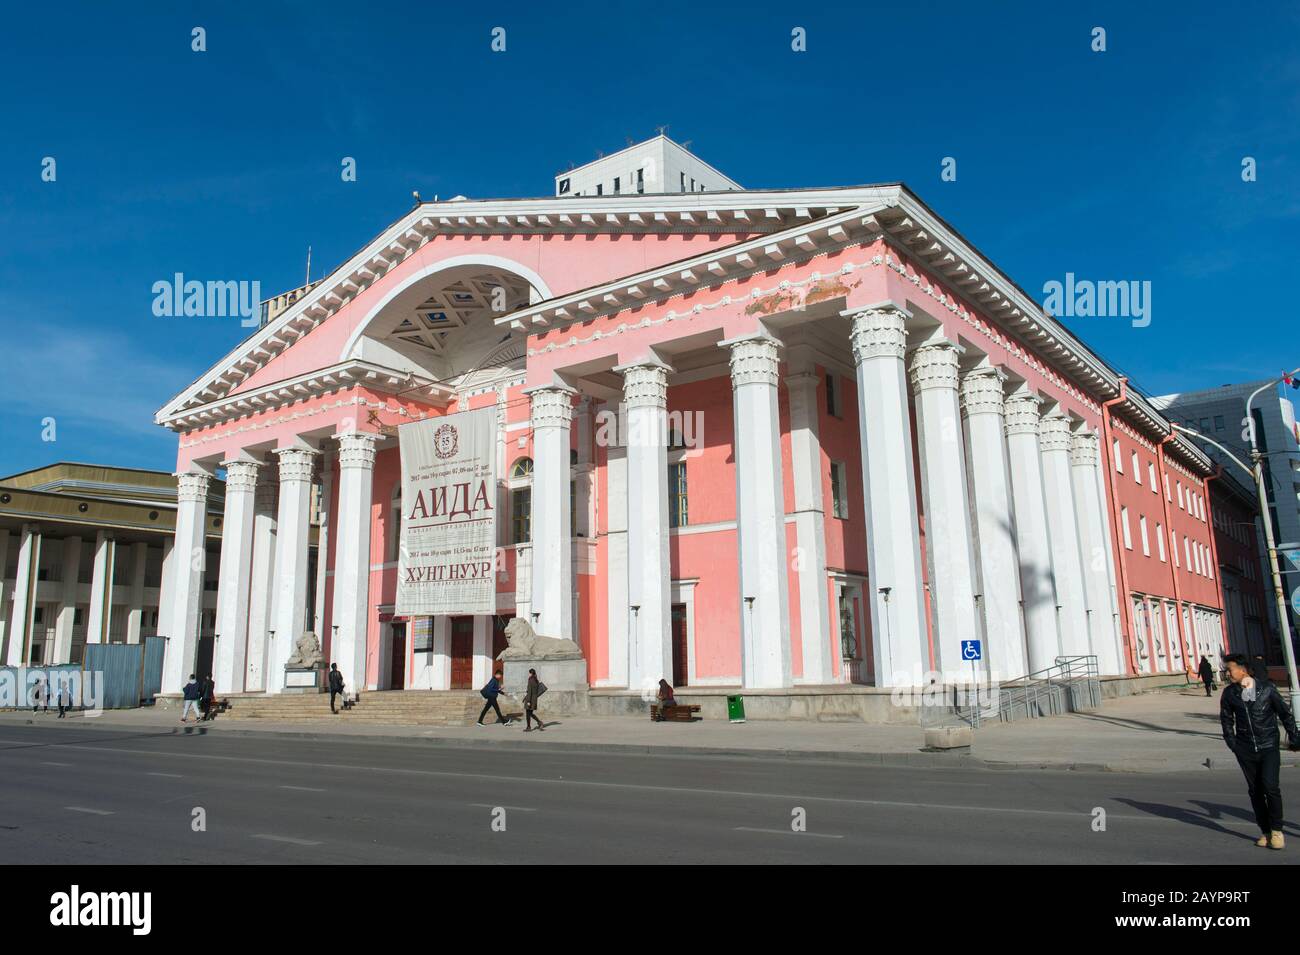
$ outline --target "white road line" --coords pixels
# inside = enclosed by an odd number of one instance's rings
[[[500,808],[512,811],[525,812],[534,812],[539,811],[535,808],[510,806],[488,803],[471,803],[470,806],[493,809]]]
[[[326,790],[322,788],[310,787],[291,785],[279,785],[278,788],[288,790],[316,792],[325,792]]]
[[[778,829],[770,829],[747,827],[734,827],[733,831],[753,832],[757,833],[780,834],[790,834],[823,838],[842,839],[844,835],[809,832],[795,832],[794,830]]]
[[[112,811],[103,810],[84,807],[68,806],[64,810],[95,815],[109,815],[116,814]]]
[[[158,777],[173,778],[185,778],[180,774],[167,773],[159,772],[148,772],[146,775]]]
[[[62,762],[46,761],[42,761],[41,765],[53,766],[60,767],[69,767],[73,765],[71,764]]]
[[[271,834],[254,834],[253,838],[276,842],[280,842],[304,846],[317,846],[321,844],[319,841],[313,841],[291,837],[279,836]]]

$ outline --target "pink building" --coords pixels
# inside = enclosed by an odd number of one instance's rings
[[[206,487],[220,468],[227,475],[214,670],[220,692],[275,691],[297,634],[318,630],[328,658],[370,688],[452,689],[485,682],[508,617],[525,617],[540,633],[579,641],[593,688],[634,691],[664,676],[677,685],[780,691],[842,684],[925,685],[927,671],[970,671],[963,644],[982,641],[982,666],[1004,680],[1053,665],[1058,656],[1095,655],[1104,675],[1182,670],[1196,635],[1222,640],[1204,457],[1100,359],[903,185],[772,191],[632,192],[628,185],[540,199],[442,201],[419,204],[219,361],[156,416],[179,436],[180,503],[175,545],[185,554],[201,544]],[[497,409],[497,615],[394,619],[401,495],[397,425],[489,406]],[[163,691],[178,691],[193,664],[201,571],[183,568],[169,580],[169,650]],[[322,493],[319,578],[311,587],[308,538],[314,485]]]

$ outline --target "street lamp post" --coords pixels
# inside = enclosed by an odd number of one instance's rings
[[[1290,635],[1289,612],[1281,577],[1275,538],[1269,513],[1263,471],[1263,458],[1256,441],[1254,420],[1251,411],[1252,401],[1263,391],[1278,384],[1282,377],[1270,381],[1252,393],[1246,401],[1247,433],[1251,447],[1252,466],[1248,466],[1221,444],[1193,429],[1171,422],[1174,429],[1215,446],[1233,462],[1251,476],[1256,489],[1277,606],[1278,624],[1290,685],[1290,700],[1293,710],[1300,702],[1300,682],[1297,678],[1296,662]],[[1287,378],[1300,374],[1300,368],[1296,368]]]

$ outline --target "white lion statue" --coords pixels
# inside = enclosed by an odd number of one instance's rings
[[[304,632],[298,639],[291,655],[285,665],[286,669],[312,669],[321,666],[324,660],[319,642],[314,632]]]
[[[537,634],[527,620],[517,617],[509,622],[504,631],[508,646],[498,655],[497,659],[565,659],[582,657],[582,650],[574,640],[542,636]]]

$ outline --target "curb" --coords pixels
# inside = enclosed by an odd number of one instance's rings
[[[850,763],[887,768],[977,769],[1006,772],[1041,771],[1155,775],[1195,771],[1191,766],[1171,766],[1167,758],[1133,759],[1105,762],[983,759],[964,749],[946,753],[920,750],[908,752],[866,752],[839,750],[805,750],[707,746],[684,746],[637,743],[610,743],[478,738],[474,739],[433,736],[338,733],[309,729],[265,729],[242,727],[216,730],[215,735],[249,738],[270,737],[338,742],[351,742],[473,750],[491,749],[565,754],[606,753],[625,755],[751,759]],[[148,735],[163,736],[210,735],[213,731],[206,727],[135,727],[101,724],[91,731],[146,731]],[[1208,757],[1194,767],[1214,772],[1238,770],[1235,759]],[[1300,767],[1300,758],[1283,756],[1282,767]],[[0,720],[0,725],[35,725],[34,721]],[[85,717],[57,726],[64,729],[84,723]]]

